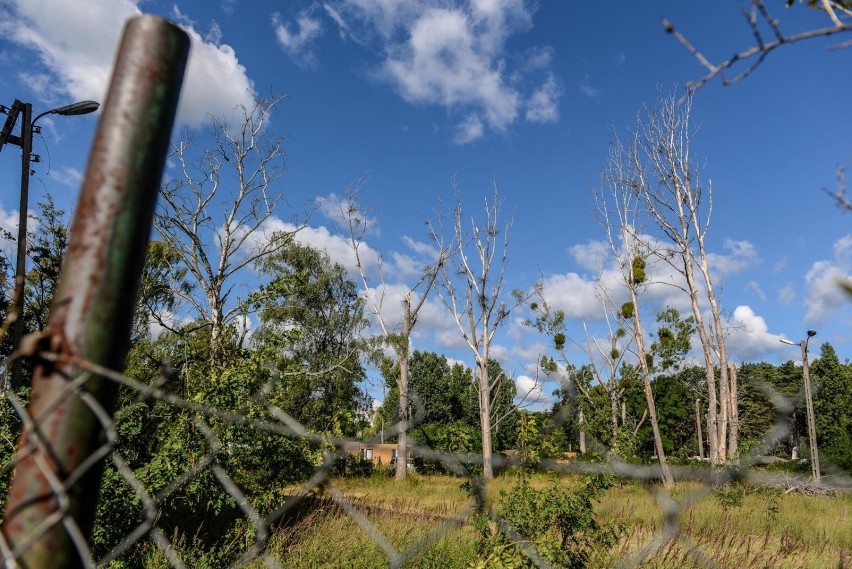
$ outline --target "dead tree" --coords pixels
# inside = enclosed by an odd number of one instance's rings
[[[211,145],[199,149],[190,136],[173,145],[170,160],[178,165],[179,174],[166,182],[161,191],[161,199],[154,226],[170,252],[180,260],[174,266],[184,269],[192,286],[176,286],[173,293],[190,306],[197,319],[210,328],[210,351],[213,362],[221,349],[220,342],[224,328],[248,312],[248,300],[233,298],[235,276],[241,271],[280,250],[290,242],[295,231],[274,231],[268,224],[282,195],[274,186],[285,170],[285,154],[282,146],[283,136],[272,131],[269,126],[271,113],[282,98],[256,98],[253,107],[239,106],[235,111],[236,121],[232,123],[223,117],[210,117]],[[160,316],[160,325],[173,330],[174,323]]]
[[[504,300],[504,278],[507,265],[511,222],[501,219],[501,203],[495,183],[493,200],[485,200],[485,216],[482,225],[473,220],[468,225],[465,221],[460,197],[456,190],[456,203],[452,215],[452,236],[449,245],[445,245],[445,240],[440,222],[431,224],[432,237],[442,250],[448,250],[448,261],[442,265],[438,291],[439,296],[449,311],[465,343],[473,354],[475,362],[474,379],[477,391],[482,440],[483,475],[486,480],[494,477],[492,450],[492,391],[499,383],[501,377],[491,378],[488,371],[488,363],[495,334],[513,308],[526,299],[519,292],[509,304]]]
[[[649,247],[643,241],[638,230],[639,222],[639,203],[631,185],[624,182],[634,178],[628,170],[633,164],[623,162],[624,155],[622,146],[616,140],[611,149],[603,180],[606,188],[596,192],[596,203],[595,216],[606,232],[611,251],[621,273],[621,282],[626,290],[628,301],[621,305],[619,312],[624,322],[628,324],[640,373],[642,377],[648,415],[652,428],[655,450],[664,487],[673,488],[674,480],[667,464],[657,416],[651,381],[651,371],[649,363],[649,352],[645,346],[645,333],[642,320],[639,299],[647,283],[646,261],[650,256]]]
[[[712,463],[724,463],[727,459],[727,438],[729,411],[731,407],[727,355],[720,305],[714,288],[705,241],[712,215],[712,187],[702,187],[695,161],[690,152],[694,132],[690,123],[691,96],[681,106],[671,97],[660,97],[655,109],[648,109],[637,119],[631,144],[627,150],[632,178],[625,181],[650,215],[651,220],[672,247],[657,256],[669,264],[683,279],[682,289],[688,294],[704,359],[708,391],[708,418],[707,435]],[[702,310],[703,301],[710,305],[711,321],[706,324]],[[718,394],[715,376],[716,355],[720,371]]]
[[[386,289],[382,284],[378,290],[371,288],[367,271],[361,257],[361,248],[365,236],[371,228],[371,222],[368,215],[360,209],[357,203],[358,190],[356,186],[344,202],[341,213],[348,226],[349,243],[352,248],[363,287],[364,295],[380,328],[386,345],[393,351],[399,371],[396,381],[399,393],[398,457],[396,462],[395,475],[397,479],[404,479],[407,473],[408,431],[410,426],[409,405],[410,398],[409,377],[410,338],[420,311],[439,274],[440,269],[445,261],[446,254],[444,249],[439,249],[430,264],[423,268],[422,275],[414,286],[408,289],[402,300],[403,313],[400,322],[394,327],[389,326],[382,310]],[[415,299],[416,292],[420,297]]]

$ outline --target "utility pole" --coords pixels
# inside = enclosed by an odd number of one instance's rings
[[[815,418],[811,385],[809,376],[808,353],[808,342],[810,338],[816,335],[816,330],[809,329],[805,339],[797,343],[782,339],[781,342],[790,345],[797,345],[801,348],[806,405],[808,437],[809,441],[810,458],[812,470],[812,478],[815,484],[821,484],[821,476],[817,440],[815,426]]]
[[[41,117],[50,114],[57,114],[63,116],[71,116],[91,113],[99,109],[99,103],[92,101],[82,101],[49,110],[32,119],[32,105],[16,99],[10,109],[0,106],[0,111],[8,115],[0,135],[0,151],[7,142],[22,148],[21,178],[17,248],[16,272],[14,292],[14,309],[15,317],[13,331],[13,348],[17,349],[24,332],[24,303],[26,268],[29,179],[31,174],[31,161],[39,162],[38,156],[32,158],[32,144],[33,134],[40,132],[35,124]],[[12,365],[11,386],[13,390],[23,387],[21,360],[17,358]],[[19,115],[22,120],[20,136],[11,135]]]

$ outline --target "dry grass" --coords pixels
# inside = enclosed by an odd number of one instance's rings
[[[718,500],[695,483],[681,482],[670,496],[678,504],[680,536],[663,544],[654,555],[643,555],[643,550],[664,526],[664,508],[655,498],[656,489],[629,482],[610,489],[596,509],[601,522],[613,521],[626,527],[621,541],[610,550],[596,552],[590,567],[613,567],[626,558],[633,560],[644,559],[641,568],[703,568],[707,560],[720,567],[779,568],[852,568],[852,496],[820,497],[781,494],[756,490],[746,491],[740,506],[724,508]],[[337,480],[333,483],[398,552],[419,543],[418,554],[407,562],[405,567],[465,567],[475,560],[475,535],[465,521],[474,502],[461,487],[462,479],[442,476],[416,477],[403,481],[382,478]],[[329,504],[294,524],[278,530],[270,543],[270,552],[286,567],[384,567],[389,559],[376,540],[340,509]],[[500,490],[508,489],[515,479],[508,475],[488,484],[488,501],[497,500]],[[563,484],[577,485],[579,477],[563,476]],[[546,476],[534,477],[533,485],[545,485]]]

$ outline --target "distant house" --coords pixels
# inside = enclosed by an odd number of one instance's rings
[[[364,459],[369,460],[374,464],[379,464],[388,465],[398,456],[398,444],[394,443],[368,443],[357,441],[344,443],[344,452],[352,456],[359,456]],[[410,459],[410,452],[408,457]]]

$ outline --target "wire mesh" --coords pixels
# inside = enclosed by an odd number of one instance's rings
[[[229,565],[233,567],[262,566],[273,568],[287,566],[286,560],[277,557],[267,548],[277,523],[297,508],[306,506],[306,499],[321,488],[326,503],[350,518],[379,547],[389,567],[400,567],[455,528],[465,524],[476,510],[485,510],[495,525],[518,544],[532,564],[539,567],[552,566],[537,548],[489,505],[486,485],[464,467],[482,461],[478,455],[442,452],[413,442],[410,449],[414,455],[441,462],[450,472],[469,477],[472,499],[465,509],[452,516],[438,517],[439,523],[402,550],[363,511],[363,507],[336,486],[333,474],[336,460],[344,456],[346,445],[356,440],[313,432],[266,399],[268,387],[251,396],[265,408],[271,421],[192,401],[167,390],[169,376],[165,373],[150,385],[87,361],[70,361],[81,373],[69,379],[59,399],[77,395],[100,423],[101,433],[98,449],[70,473],[57,473],[55,464],[42,458],[52,456],[51,440],[37,427],[60,401],[52,401],[38,417],[31,416],[19,396],[7,389],[8,410],[19,418],[26,434],[15,457],[1,468],[6,477],[26,457],[35,455],[38,471],[48,482],[55,513],[36,526],[29,528],[25,539],[12,544],[0,533],[0,547],[7,567],[18,567],[17,560],[50,529],[61,525],[70,537],[84,567],[104,567],[122,559],[142,544],[153,546],[172,567],[193,566],[182,554],[182,545],[158,525],[170,506],[170,496],[207,473],[207,482],[218,484],[218,493],[233,501],[245,525],[244,539]],[[657,484],[660,469],[654,465],[639,465],[624,461],[597,440],[589,442],[606,459],[601,463],[542,461],[537,468],[556,473],[607,474],[623,480],[638,480],[653,497],[665,520],[656,531],[620,560],[618,567],[637,567],[672,545],[678,545],[699,567],[719,566],[694,540],[682,525],[686,513],[710,498],[715,489],[726,484],[743,481],[756,486],[791,488],[791,480],[785,475],[751,469],[790,432],[790,413],[802,395],[788,398],[765,382],[758,386],[775,409],[776,421],[757,446],[739,458],[738,464],[720,469],[673,467],[674,479],[698,481],[697,487],[675,497]],[[154,492],[137,476],[122,453],[117,430],[118,423],[86,389],[87,381],[94,376],[107,380],[131,394],[136,402],[160,402],[187,415],[205,448],[190,466]],[[308,478],[278,504],[254,504],[236,482],[221,458],[229,452],[210,424],[245,427],[255,432],[314,443],[324,449],[320,463]],[[68,490],[103,459],[120,475],[122,484],[135,496],[139,509],[136,521],[108,551],[96,558],[90,546],[91,537],[79,527],[68,507]],[[852,478],[835,473],[823,479],[821,487],[812,489],[827,494],[852,488]],[[48,351],[32,356],[45,362],[59,357]],[[503,455],[495,456],[495,467],[502,468],[510,462]],[[399,430],[399,424],[387,428],[382,436],[391,437]],[[797,479],[795,485],[807,488],[807,480]]]

